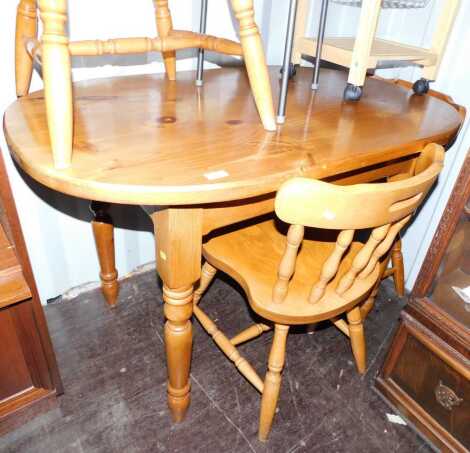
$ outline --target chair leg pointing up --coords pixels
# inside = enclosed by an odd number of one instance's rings
[[[159,37],[164,38],[173,30],[172,20],[169,8],[168,7],[168,0],[154,0],[156,25]],[[165,69],[168,79],[172,81],[176,80],[176,51],[168,51],[162,53]]]

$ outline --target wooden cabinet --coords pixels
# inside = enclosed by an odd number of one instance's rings
[[[0,154],[0,435],[24,422],[36,414],[54,406],[56,395],[63,391],[58,370],[44,315],[37,292],[18,218],[3,161]]]
[[[401,315],[400,324],[385,362],[376,382],[376,386],[380,393],[424,435],[441,450],[462,452],[470,450],[470,301],[464,293],[470,291],[470,154],[467,157],[426,257],[411,296],[409,303]]]

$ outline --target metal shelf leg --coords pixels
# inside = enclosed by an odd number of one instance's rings
[[[278,109],[277,116],[277,123],[282,124],[285,122],[286,110],[286,104],[288,89],[290,66],[292,56],[293,40],[295,29],[297,6],[297,0],[290,0],[287,30],[284,55],[283,65],[281,86]]]
[[[319,75],[321,59],[323,45],[325,33],[327,16],[328,8],[328,0],[322,0],[320,19],[317,40],[315,65],[314,72],[311,89],[313,90],[317,90],[319,86]]]
[[[203,84],[204,57],[204,49],[199,49],[198,52],[197,69],[196,86],[202,86]],[[206,34],[207,18],[208,0],[201,0],[201,7],[200,26],[200,30],[199,30],[201,34]]]

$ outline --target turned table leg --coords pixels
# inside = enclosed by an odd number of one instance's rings
[[[164,336],[167,360],[168,378],[168,404],[171,411],[173,420],[176,422],[182,421],[190,404],[190,385],[189,378],[192,347],[192,325],[190,319],[192,315],[193,286],[177,289],[175,291],[163,286],[164,312],[166,319],[164,330]]]
[[[94,215],[94,219],[92,222],[92,226],[100,267],[100,277],[102,284],[102,291],[106,301],[109,306],[115,306],[117,302],[117,298],[119,290],[119,284],[117,280],[118,274],[115,265],[114,230],[114,226],[111,218],[108,212],[109,204],[93,201],[90,204],[90,209]]]
[[[174,421],[178,422],[183,420],[190,403],[190,384],[189,379],[192,345],[192,326],[191,321],[193,306],[194,285],[200,276],[202,237],[202,209],[179,208],[175,209],[171,208],[158,211],[152,214],[155,230],[157,270],[163,282],[164,313],[166,318],[164,333],[168,373],[168,404]]]

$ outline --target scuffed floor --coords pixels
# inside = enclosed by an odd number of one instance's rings
[[[192,373],[192,403],[185,422],[177,425],[171,423],[166,404],[166,373],[162,338],[163,322],[160,290],[154,272],[147,272],[122,281],[118,308],[110,309],[105,306],[99,290],[90,291],[67,301],[47,306],[46,313],[65,388],[57,408],[31,421],[0,439],[0,451],[20,453],[95,452],[415,452],[432,451],[409,427],[390,423],[385,415],[392,412],[372,390],[373,380],[383,360],[403,303],[394,299],[391,282],[383,283],[377,304],[366,323],[369,368],[364,378],[356,373],[347,339],[329,324],[292,332],[288,338],[287,359],[278,411],[269,441],[264,444],[257,440],[259,396],[221,353],[198,324],[194,323],[194,343]],[[240,290],[229,280],[217,279],[201,302],[206,310],[228,334],[234,334],[252,321]],[[241,347],[241,351],[263,376],[272,333],[268,334]]]

